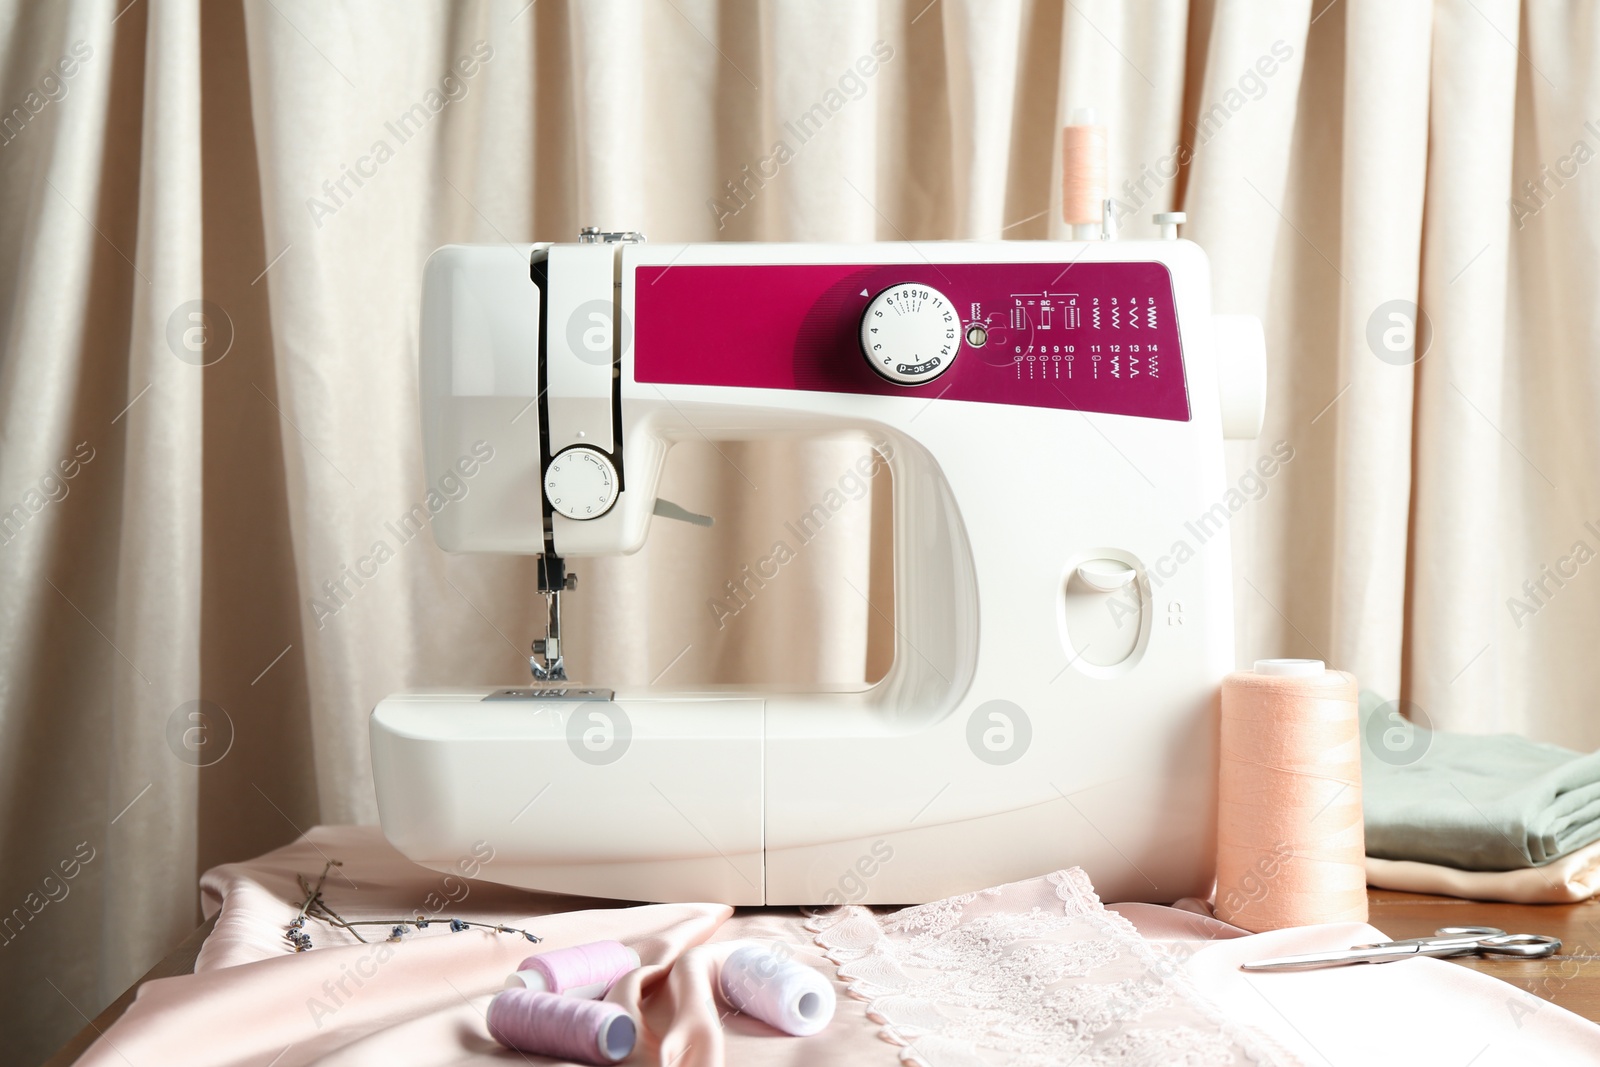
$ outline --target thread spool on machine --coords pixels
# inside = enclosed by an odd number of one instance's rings
[[[1107,127],[1097,123],[1093,108],[1079,108],[1072,113],[1071,122],[1062,130],[1062,220],[1072,227],[1072,237],[1077,240],[1093,240],[1108,236],[1105,228],[1111,217],[1108,201],[1108,145]]]
[[[1071,229],[1073,240],[1110,240],[1116,236],[1117,218],[1110,195],[1109,156],[1109,132],[1107,126],[1098,122],[1094,108],[1077,108],[1072,112],[1070,122],[1062,129],[1062,219]],[[1157,212],[1152,219],[1162,240],[1172,240],[1178,237],[1178,226],[1186,221],[1185,213],[1178,211]]]

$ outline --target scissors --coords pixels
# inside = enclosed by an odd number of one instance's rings
[[[1555,937],[1533,934],[1513,934],[1497,928],[1474,926],[1452,926],[1438,929],[1434,936],[1355,946],[1346,950],[1281,957],[1242,964],[1240,969],[1254,971],[1282,971],[1305,970],[1359,963],[1384,963],[1420,956],[1445,958],[1474,955],[1490,955],[1530,959],[1552,956],[1560,950],[1562,942]]]

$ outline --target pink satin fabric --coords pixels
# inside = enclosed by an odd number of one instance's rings
[[[628,1063],[692,1067],[735,1065],[896,1065],[898,1049],[882,1040],[863,1003],[848,996],[795,909],[734,910],[714,903],[634,906],[506,889],[481,881],[452,880],[414,865],[392,850],[376,828],[324,827],[257,860],[213,869],[202,880],[206,914],[221,913],[192,975],[153,981],[80,1062],[87,1067],[369,1067],[554,1062],[504,1051],[489,1037],[483,1020],[488,1001],[533,946],[513,935],[450,931],[442,921],[395,944],[361,945],[350,935],[311,922],[315,949],[297,955],[281,936],[301,896],[294,875],[317,876],[327,856],[345,861],[325,886],[325,898],[348,920],[429,913],[429,893],[457,899],[437,915],[503,923],[532,929],[549,949],[611,937],[639,950],[643,964],[608,994],[643,1022],[640,1045]],[[1246,975],[1236,969],[1245,960],[1383,939],[1371,926],[1347,923],[1250,935],[1191,910],[1130,903],[1116,908],[1146,939],[1196,945],[1185,966],[1229,1019],[1257,1029],[1311,1063],[1600,1063],[1600,1027],[1505,983],[1456,965],[1430,960],[1292,974]],[[834,982],[841,1001],[830,1027],[812,1038],[790,1038],[751,1018],[729,1013],[713,992],[717,962],[739,938],[783,944]],[[1039,896],[1036,880],[1019,884],[1019,902]]]
[[[801,1039],[783,1034],[754,1019],[730,1013],[713,992],[717,963],[737,939],[789,945],[797,960],[835,977],[794,908],[743,913],[720,904],[628,905],[590,899],[528,892],[425,870],[402,857],[374,827],[317,827],[302,839],[247,863],[217,867],[202,877],[203,911],[219,917],[198,958],[195,974],[145,983],[130,1009],[79,1062],[85,1067],[367,1067],[439,1067],[477,1063],[556,1062],[506,1051],[489,1037],[484,1020],[488,1001],[531,952],[611,938],[637,949],[643,963],[608,994],[643,1022],[639,1045],[629,1063],[670,1063],[677,1067],[721,1067],[723,1063],[788,1065],[884,1062],[884,1051],[863,1011],[843,1012],[822,1035]],[[316,947],[298,955],[282,936],[304,895],[295,881],[298,873],[314,881],[328,857],[344,861],[324,884],[324,899],[347,921],[428,914],[439,921],[390,945],[383,927],[362,928],[371,945],[318,921],[307,922]],[[450,917],[518,926],[545,938],[537,947],[517,935],[448,930]]]

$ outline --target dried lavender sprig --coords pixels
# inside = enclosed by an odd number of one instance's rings
[[[391,927],[390,941],[399,941],[407,926],[423,929],[436,920],[420,915],[416,918],[346,921],[326,903],[321,891],[332,866],[342,866],[342,861],[328,860],[315,887],[310,886],[303,875],[297,875],[297,881],[306,897],[284,936],[295,945],[297,951],[308,951],[312,946],[310,935],[303,930],[306,918],[315,918],[332,925],[346,929],[362,943],[369,943],[354,927],[361,926],[383,925]],[[472,927],[520,935],[531,943],[539,943],[543,939],[526,930],[501,923],[487,923],[451,918],[448,921],[452,932],[460,932]]]
[[[342,866],[342,861],[328,859],[315,887],[309,886],[304,876],[297,873],[296,880],[307,897],[300,906],[297,917],[290,923],[285,936],[295,947],[297,952],[308,951],[312,946],[310,935],[304,931],[305,918],[314,906],[327,907],[321,900],[321,892],[331,868],[335,866]]]
[[[453,932],[460,932],[468,928],[476,927],[500,933],[519,934],[532,943],[539,943],[542,938],[526,930],[501,923],[489,923],[455,919],[431,919],[420,916],[415,919],[399,919],[359,920],[351,922],[342,922],[337,924],[348,928],[358,926],[381,925],[399,929],[410,926],[421,929],[436,921],[449,923]],[[397,939],[392,935],[391,940]]]

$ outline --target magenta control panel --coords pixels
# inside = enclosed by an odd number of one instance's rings
[[[1190,410],[1170,272],[1163,263],[1145,262],[950,264],[781,264],[638,266],[636,274],[633,332],[637,382],[922,397],[1029,406],[1188,421]],[[936,291],[954,311],[957,345],[938,377],[915,385],[896,384],[874,370],[862,348],[862,319],[879,293],[908,283]]]

